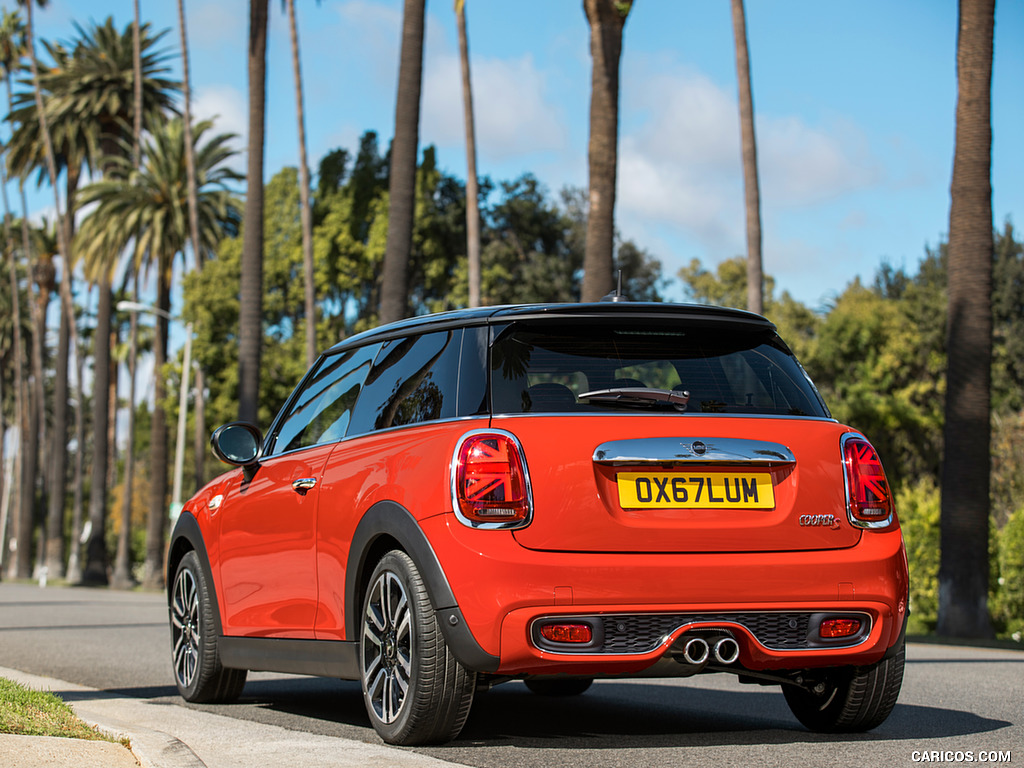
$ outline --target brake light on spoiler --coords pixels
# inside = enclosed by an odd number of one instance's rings
[[[467,433],[460,440],[454,452],[451,468],[451,488],[453,509],[461,522],[474,528],[519,528],[529,524],[532,516],[532,493],[526,464],[521,445],[514,435],[503,430],[481,430]]]
[[[854,433],[843,436],[842,447],[848,514],[851,524],[861,528],[879,529],[889,527],[894,521],[894,506],[891,492],[877,452],[865,438]]]

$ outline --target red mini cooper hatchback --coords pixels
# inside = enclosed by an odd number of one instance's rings
[[[908,574],[900,530],[879,456],[864,436],[832,419],[822,399],[771,323],[757,315],[718,307],[612,302],[480,308],[410,319],[351,337],[323,354],[293,392],[265,435],[243,422],[222,426],[211,437],[215,455],[237,468],[213,481],[187,503],[170,539],[168,585],[174,674],[180,694],[189,701],[224,701],[239,697],[249,669],[360,679],[370,720],[384,741],[404,745],[447,741],[459,735],[477,690],[518,678],[539,695],[580,694],[597,678],[731,673],[744,683],[779,685],[796,718],[815,731],[862,731],[882,724],[895,705],[903,676]]]

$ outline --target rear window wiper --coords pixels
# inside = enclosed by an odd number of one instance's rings
[[[671,390],[642,387],[625,387],[604,389],[591,391],[580,394],[577,399],[581,401],[587,400],[596,405],[621,405],[631,407],[670,407],[682,412],[686,409],[690,396],[688,391]]]

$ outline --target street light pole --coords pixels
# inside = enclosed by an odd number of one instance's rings
[[[182,508],[182,480],[184,461],[184,449],[187,421],[187,401],[191,363],[191,355],[193,327],[190,322],[184,324],[186,334],[182,375],[179,397],[178,420],[175,453],[175,462],[170,511],[170,516],[173,526]],[[118,311],[151,313],[163,317],[169,321],[182,322],[182,320],[157,307],[130,301],[122,301],[117,304]]]

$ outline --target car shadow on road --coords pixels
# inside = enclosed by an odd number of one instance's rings
[[[818,734],[806,730],[791,714],[780,691],[776,689],[727,691],[651,684],[604,681],[572,699],[537,696],[518,683],[500,687],[479,698],[462,733],[455,745],[468,742],[493,746],[503,741],[521,748],[554,746],[552,742],[567,740],[579,747],[600,748],[736,745],[805,742],[846,742],[920,740],[985,733],[1011,725],[1007,722],[983,717],[968,711],[898,704],[888,720],[872,732],[857,734]]]
[[[458,762],[452,750],[507,746],[523,749],[604,749],[802,743],[846,743],[935,739],[980,734],[1008,727],[1010,723],[951,708],[898,704],[889,719],[874,731],[860,734],[818,734],[805,730],[789,711],[781,692],[774,688],[723,690],[639,682],[600,681],[584,694],[572,697],[546,697],[533,694],[520,682],[507,683],[477,696],[462,735],[449,745],[416,750]],[[364,741],[376,741],[363,706],[359,683],[318,678],[249,681],[238,705],[199,706],[208,711]]]

